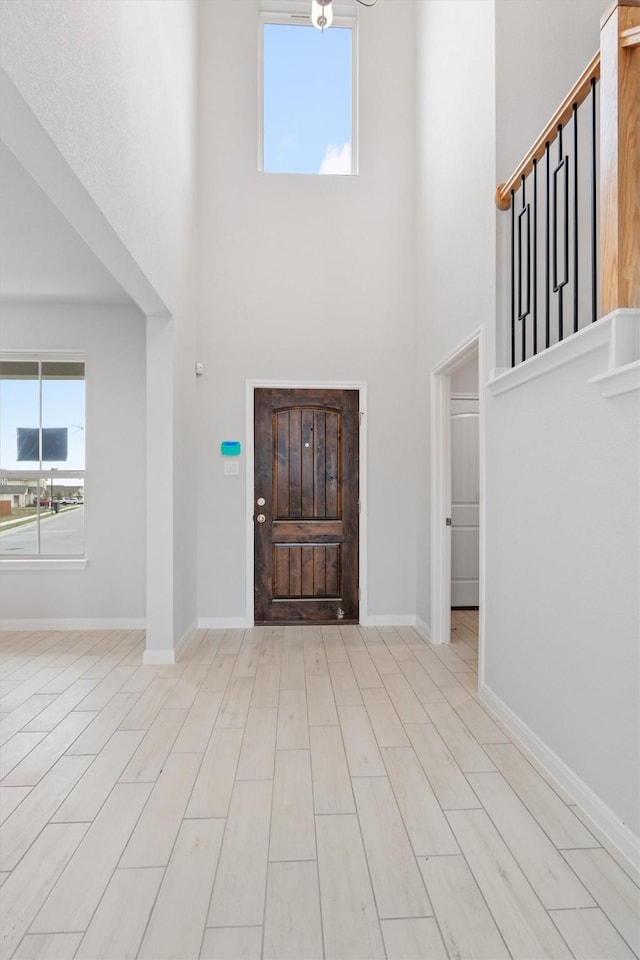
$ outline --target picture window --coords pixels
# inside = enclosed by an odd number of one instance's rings
[[[331,27],[321,31],[312,26],[309,18],[284,18],[265,20],[262,25],[262,106],[261,170],[266,173],[332,175],[349,175],[357,173],[355,129],[355,22],[335,17]]]
[[[84,553],[85,405],[85,363],[78,359],[50,359],[43,356],[36,359],[0,359],[0,559],[60,558],[82,557]]]

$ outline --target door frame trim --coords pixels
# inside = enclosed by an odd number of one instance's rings
[[[486,447],[484,371],[485,367],[485,327],[481,326],[446,356],[431,372],[431,642],[440,644],[450,642],[451,608],[451,531],[443,521],[450,515],[451,499],[451,373],[473,353],[478,353],[479,385],[479,485],[480,489],[479,574],[479,684],[484,678],[484,643],[486,596]]]
[[[358,580],[360,592],[359,607],[359,622],[364,625],[367,621],[368,602],[367,589],[367,381],[312,381],[247,379],[245,383],[246,449],[245,493],[246,511],[246,590],[245,609],[247,622],[253,625],[255,621],[254,596],[254,493],[253,488],[255,464],[254,459],[254,394],[256,389],[302,389],[357,390],[359,394],[360,425],[359,430],[359,499],[360,503],[358,552],[359,562]]]

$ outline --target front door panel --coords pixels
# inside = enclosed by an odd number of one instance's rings
[[[254,506],[255,550],[255,619],[257,623],[299,623],[358,622],[358,466],[359,406],[357,390],[256,389],[255,394],[255,473]]]

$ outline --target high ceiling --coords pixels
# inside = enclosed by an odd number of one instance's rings
[[[0,141],[0,299],[16,301],[130,303],[128,296],[4,144]]]

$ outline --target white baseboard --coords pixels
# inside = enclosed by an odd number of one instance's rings
[[[431,637],[431,631],[429,625],[419,617],[415,617],[415,629],[421,638],[429,642],[432,642]]]
[[[253,620],[243,617],[200,617],[197,622],[198,629],[246,629],[254,626]]]
[[[33,619],[0,619],[0,630],[9,631],[80,630],[78,631],[100,630],[146,629],[146,618],[71,618],[57,619],[53,618]]]
[[[414,627],[416,623],[416,619],[414,615],[388,614],[390,615],[370,615],[361,619],[361,626],[383,627],[386,626],[407,626]]]
[[[636,869],[640,869],[640,840],[594,792],[484,683],[480,683],[479,696],[507,726],[538,761],[589,816],[607,838]]]
[[[243,617],[200,617],[197,623],[198,629],[246,629],[254,626],[253,620]],[[360,622],[362,626],[416,626],[416,619],[414,615],[399,615],[375,615],[362,618]]]
[[[178,641],[173,649],[146,649],[143,654],[143,665],[170,665],[175,664],[180,649],[188,640],[197,628],[197,622],[193,621],[185,631]]]
[[[197,620],[194,620],[187,628],[176,644],[174,650],[176,655],[181,648],[189,639],[193,634],[198,627]]]

